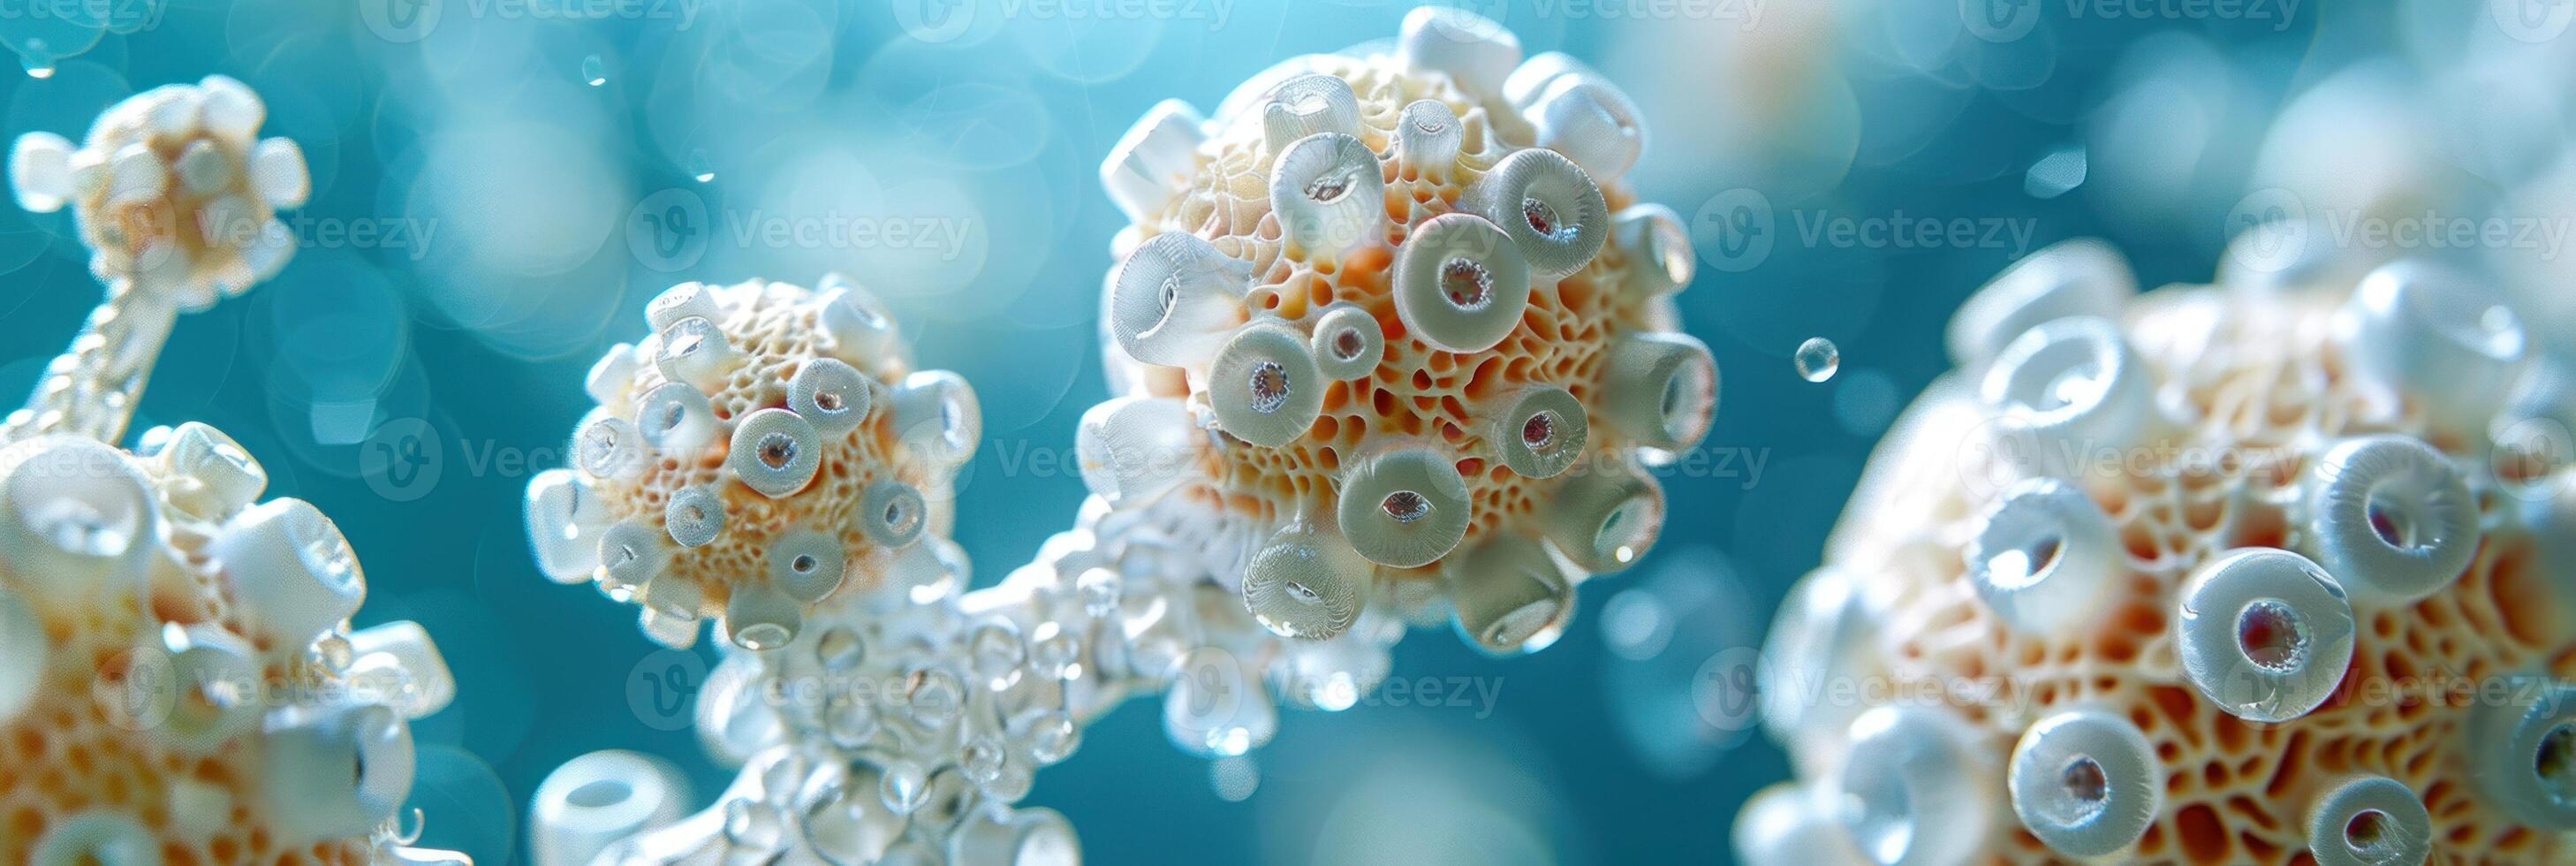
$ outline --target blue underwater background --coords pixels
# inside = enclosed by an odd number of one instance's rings
[[[269,133],[300,142],[315,176],[296,261],[273,283],[179,324],[135,427],[202,419],[238,437],[272,473],[271,493],[313,500],[346,531],[368,571],[370,596],[357,624],[414,618],[435,635],[459,682],[454,706],[417,724],[427,844],[500,865],[524,859],[524,803],[549,770],[586,751],[627,747],[677,759],[709,799],[730,780],[677,717],[628,700],[646,643],[628,607],[541,578],[528,557],[519,504],[529,475],[560,464],[592,358],[644,332],[643,302],[672,282],[763,277],[805,284],[840,268],[888,298],[922,366],[959,371],[981,392],[987,437],[960,490],[956,535],[989,585],[1070,523],[1084,488],[1064,461],[1081,411],[1105,397],[1094,314],[1120,215],[1097,185],[1099,160],[1134,119],[1165,97],[1208,110],[1237,83],[1279,59],[1392,37],[1409,2],[906,0],[839,5],[791,0],[132,1],[105,29],[15,6],[0,28],[31,74],[0,76],[8,135],[43,129],[78,137],[102,107],[143,88],[221,73],[243,78],[270,101]],[[1276,743],[1219,772],[1167,744],[1153,703],[1136,701],[1089,730],[1076,758],[1041,775],[1030,802],[1068,815],[1093,862],[1731,862],[1728,828],[1744,798],[1788,773],[1782,753],[1756,731],[1726,731],[1689,710],[1703,659],[1757,642],[1786,585],[1809,568],[1891,415],[1947,367],[1939,329],[1957,303],[2004,263],[2051,240],[2101,234],[2122,246],[2146,285],[2209,279],[2268,121],[2299,90],[2360,63],[2403,77],[2439,60],[2449,32],[2483,24],[2484,3],[2281,2],[2269,16],[2086,16],[2046,1],[2033,32],[1998,43],[1966,22],[2012,3],[1514,0],[1471,5],[1511,26],[1529,51],[1564,50],[1602,69],[1640,103],[1654,138],[1630,180],[1639,199],[1671,205],[1692,224],[1703,263],[1679,305],[1725,377],[1708,463],[1665,470],[1671,524],[1639,568],[1586,586],[1574,627],[1546,653],[1489,660],[1446,633],[1418,634],[1397,650],[1396,676],[1435,680],[1433,707],[1411,695],[1338,714],[1288,713]],[[22,393],[99,297],[67,217],[0,211],[0,390]],[[1970,226],[1935,239],[1806,237],[1801,219]],[[1840,372],[1821,384],[1798,376],[1791,354],[1812,336],[1840,346]],[[2537,158],[2509,150],[2524,129],[2500,131],[2481,180],[2502,186]],[[1749,201],[1777,215],[1757,252],[1723,227]],[[929,242],[833,231],[861,224],[929,231]]]

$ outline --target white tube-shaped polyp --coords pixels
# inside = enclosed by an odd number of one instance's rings
[[[878,370],[889,361],[905,356],[893,317],[874,294],[845,276],[835,273],[826,275],[817,288],[817,321],[824,333],[830,336],[829,350],[834,357],[862,370]]]
[[[1566,53],[1551,51],[1528,57],[1507,76],[1503,89],[1504,100],[1516,108],[1525,109],[1532,104],[1558,79],[1571,75],[1590,75],[1598,77],[1598,73]]]
[[[1457,628],[1472,645],[1491,655],[1514,655],[1543,648],[1561,634],[1573,611],[1573,584],[1541,543],[1521,535],[1497,534],[1463,551],[1442,569],[1442,577],[1454,603]]]
[[[1205,141],[1204,120],[1188,103],[1175,99],[1162,101],[1148,110],[1114,145],[1100,168],[1101,183],[1110,197],[1132,223],[1146,223],[1161,214],[1175,197],[1189,188],[1199,163],[1198,150]]]
[[[2234,716],[2257,722],[2282,722],[2303,717],[2330,697],[2349,666],[2357,630],[2350,605],[2339,583],[2302,555],[2274,548],[2248,548],[2231,551],[2197,568],[2181,589],[2176,626],[2177,649],[2187,678],[2200,693]]]
[[[348,638],[351,650],[353,676],[370,671],[401,674],[402,682],[398,693],[384,695],[388,704],[411,720],[428,716],[447,706],[455,695],[455,680],[436,645],[422,625],[402,619],[354,631]]]
[[[1454,167],[1463,145],[1464,128],[1453,109],[1444,102],[1424,98],[1408,104],[1401,112],[1397,122],[1395,155],[1402,165],[1412,168],[1415,172],[1438,178]]]
[[[1948,711],[1914,706],[1881,706],[1862,713],[1850,725],[1848,755],[1836,783],[1845,804],[1844,824],[1865,854],[1884,866],[1961,866],[1984,845],[2001,792],[1994,791],[1995,761],[1978,735]]]
[[[1209,445],[1206,433],[1197,426],[1186,403],[1173,398],[1123,397],[1099,404],[1085,412],[1078,428],[1076,445],[1080,471],[1088,489],[1113,505],[1128,506],[1153,501],[1193,476]]]
[[[2437,429],[2476,432],[2507,395],[2518,370],[2528,357],[2528,338],[2524,324],[2502,293],[2462,273],[2424,259],[2403,259],[2380,267],[2365,277],[2337,315],[2336,327],[2353,366],[2363,377],[2391,393],[2422,404]]]
[[[1515,35],[1500,23],[1459,7],[1423,6],[1408,12],[1401,24],[1396,45],[1396,58],[1407,70],[1442,73],[1469,92],[1482,96],[1499,95],[1507,78],[1522,61],[1523,50]]]
[[[292,139],[273,137],[259,141],[247,158],[247,177],[251,187],[270,208],[295,208],[304,204],[311,191],[310,173],[301,149]]]
[[[136,657],[162,663],[140,664],[128,673],[128,689],[156,689],[172,697],[164,713],[118,720],[145,729],[155,739],[188,754],[204,755],[221,749],[236,736],[258,726],[261,715],[262,660],[257,650],[248,642],[214,625],[184,626],[165,624],[154,645]],[[147,709],[159,708],[151,702],[128,702],[148,704]]]
[[[1334,258],[1346,250],[1382,242],[1386,215],[1384,176],[1376,154],[1357,137],[1338,132],[1320,132],[1289,143],[1274,162],[1268,199],[1289,248],[1304,255]]]
[[[857,519],[863,532],[879,547],[893,549],[907,547],[922,536],[930,519],[924,495],[918,489],[893,479],[881,479],[870,484],[863,494]]]
[[[1948,351],[1954,364],[1970,370],[1983,364],[2029,329],[2057,319],[2082,316],[2116,320],[2123,305],[2138,292],[2136,280],[2123,256],[2109,244],[2094,238],[2077,238],[2050,245],[2010,265],[1970,296],[1950,319],[1945,333]]]
[[[685,548],[702,546],[711,542],[721,535],[726,527],[727,515],[722,499],[712,487],[694,486],[673,491],[665,510],[664,529],[675,544]]]
[[[358,561],[338,528],[315,507],[299,499],[279,498],[247,509],[224,527],[207,548],[234,591],[235,599],[283,646],[300,646],[352,615],[362,604],[367,589]]]
[[[1304,435],[1320,416],[1326,383],[1302,334],[1279,323],[1265,322],[1244,326],[1225,344],[1209,368],[1206,392],[1218,425],[1228,433],[1251,444],[1267,447],[1282,446]]]
[[[1465,482],[1452,460],[1440,449],[1426,445],[1397,445],[1367,456],[1347,469],[1339,485],[1338,524],[1355,549],[1371,561],[1396,568],[1413,568],[1431,564],[1458,546],[1471,520],[1471,502]]]
[[[2124,574],[2125,553],[2109,516],[2082,490],[2058,480],[2041,478],[2020,481],[1986,510],[1966,552],[1969,579],[1986,605],[2011,629],[2041,635],[2059,635],[2091,624]]]
[[[1610,235],[1609,213],[1601,189],[1577,164],[1555,151],[1531,147],[1510,153],[1470,186],[1460,202],[1463,209],[1479,214],[1503,230],[1521,250],[1536,280],[1557,280],[1581,270],[1598,253]]]
[[[872,400],[872,383],[852,365],[834,358],[815,358],[801,365],[788,383],[788,408],[807,420],[825,437],[839,437],[856,428],[870,411]]]
[[[587,581],[599,564],[597,535],[611,522],[605,507],[588,482],[569,469],[549,469],[532,478],[525,498],[525,517],[532,549],[542,572],[553,582],[570,584]]]
[[[1374,372],[1384,358],[1385,338],[1382,326],[1363,308],[1344,302],[1338,302],[1326,308],[1317,320],[1310,339],[1311,348],[1320,372],[1328,378],[1347,381],[1365,378]]]
[[[2420,798],[2403,783],[2389,777],[2365,774],[2348,777],[2326,789],[2309,808],[2305,825],[2310,852],[2319,866],[2419,866],[2432,854],[2434,833],[2430,813]]]
[[[1864,866],[1869,863],[1839,820],[1834,808],[1821,797],[1817,789],[1795,782],[1779,782],[1759,790],[1748,799],[1735,818],[1730,836],[1739,862],[1755,864],[1794,863],[1816,866]]]
[[[47,132],[32,132],[19,137],[13,145],[9,162],[10,182],[20,207],[32,213],[50,213],[60,210],[75,193],[70,164],[75,145],[63,136]]]
[[[1609,348],[1602,396],[1597,404],[1604,410],[1601,420],[1644,445],[1670,452],[1684,451],[1697,446],[1712,425],[1720,384],[1717,368],[1705,344],[1683,333],[1627,333]]]
[[[679,821],[690,799],[686,782],[675,767],[656,757],[629,751],[593,752],[571,760],[548,775],[537,791],[531,807],[530,849],[536,866],[589,866],[593,857],[612,842],[644,834]]]
[[[774,407],[754,411],[736,423],[725,464],[747,486],[769,498],[785,497],[805,488],[820,467],[820,436],[811,424],[792,411]]]
[[[1661,295],[1681,290],[1694,280],[1698,260],[1687,230],[1676,212],[1662,204],[1647,203],[1629,206],[1612,216],[1612,240],[1630,258],[1630,278],[1623,287],[1649,295]]]
[[[2307,551],[2358,598],[2391,603],[2415,601],[2447,587],[2467,568],[2481,543],[2480,508],[2459,471],[2443,453],[2413,437],[2387,433],[2336,442],[2316,463],[2305,483]]]
[[[2041,719],[2023,734],[2011,755],[2007,777],[2012,806],[2022,825],[2058,854],[2081,858],[2111,857],[2134,845],[2160,812],[2164,785],[2164,769],[2143,732],[2130,720],[2102,709],[2084,708],[2058,712]]]
[[[1541,508],[1541,525],[1557,550],[1588,573],[1601,574],[1624,570],[1654,546],[1664,525],[1665,501],[1660,485],[1633,467],[1621,464],[1571,476]]]
[[[642,365],[642,361],[637,358],[632,343],[618,343],[605,352],[592,366],[585,377],[584,386],[586,395],[601,406],[616,406],[626,399],[626,395]]]
[[[1640,110],[1626,94],[1603,77],[1579,73],[1560,76],[1548,83],[1523,111],[1536,132],[1535,144],[1565,155],[1595,179],[1616,179],[1633,166],[1645,147],[1647,136]]]
[[[266,719],[262,774],[269,812],[285,844],[298,845],[325,839],[365,835],[392,816],[409,794],[415,770],[413,744],[408,724],[398,712],[382,705],[349,703],[310,707],[291,707],[271,712]]]
[[[683,319],[694,317],[706,319],[710,322],[721,322],[723,315],[710,286],[700,282],[690,281],[676,284],[649,300],[645,309],[648,326],[658,332]]]
[[[719,426],[712,403],[705,394],[684,383],[666,382],[647,391],[638,401],[638,418],[635,425],[647,448],[658,456],[680,457],[715,441]]]
[[[605,481],[631,479],[641,472],[647,461],[647,451],[641,433],[633,422],[600,409],[592,411],[575,432],[571,445],[573,464],[590,478]]]
[[[200,422],[184,422],[173,429],[169,438],[154,457],[165,471],[189,483],[169,485],[162,494],[183,515],[206,522],[225,521],[253,503],[265,490],[268,479],[265,469],[228,435]]]
[[[838,535],[814,529],[797,529],[786,532],[765,551],[770,582],[796,601],[811,604],[827,597],[842,584],[847,570],[848,556]]]
[[[928,370],[909,373],[891,394],[893,421],[899,438],[934,467],[951,471],[972,459],[980,445],[983,421],[978,396],[965,378],[947,370]]]
[[[146,557],[159,546],[162,520],[151,483],[120,451],[96,441],[77,437],[54,437],[14,444],[0,455],[0,555],[10,570],[30,578],[23,584],[28,593],[42,595],[95,593],[110,576],[140,578]]]
[[[742,357],[712,320],[702,317],[692,316],[676,320],[658,331],[657,367],[667,379],[688,384],[702,393],[712,393],[722,388],[726,379],[741,363]]]
[[[1589,440],[1589,415],[1579,400],[1561,385],[1529,385],[1492,404],[1490,428],[1486,435],[1493,449],[1507,468],[1525,477],[1543,480],[1565,472],[1583,457]]]
[[[609,525],[599,536],[599,589],[618,602],[628,601],[645,585],[663,574],[672,559],[667,532],[658,532],[642,518],[631,518]]]
[[[803,619],[799,604],[780,589],[764,584],[752,583],[734,586],[720,625],[735,645],[747,650],[760,651],[773,650],[788,645],[801,630]]]
[[[1247,610],[1262,627],[1281,637],[1309,640],[1328,640],[1345,632],[1361,613],[1375,567],[1349,547],[1345,538],[1307,526],[1294,526],[1280,532],[1253,556],[1246,570],[1241,593]]]
[[[1358,101],[1349,84],[1337,76],[1310,72],[1289,78],[1276,85],[1262,108],[1265,147],[1271,154],[1282,154],[1294,143],[1310,136],[1329,133],[1348,136],[1360,133]]]
[[[1398,249],[1393,278],[1394,301],[1399,316],[1413,336],[1445,352],[1479,352],[1497,345],[1520,324],[1531,294],[1531,272],[1522,251],[1505,232],[1486,219],[1470,213],[1445,213],[1424,221]]]
[[[2028,437],[2021,447],[2026,454],[2091,453],[2104,448],[2118,448],[2152,435],[2156,418],[2150,371],[2111,321],[2091,316],[2055,319],[2032,328],[2008,344],[1985,371],[1980,384],[1980,398],[2014,436]]]
[[[1148,238],[1119,263],[1112,275],[1106,323],[1120,345],[1135,361],[1166,366],[1188,366],[1204,363],[1222,343],[1227,333],[1244,319],[1242,298],[1250,277],[1250,265],[1225,254],[1201,237],[1173,231]]]
[[[2459,734],[2465,738],[2468,771],[2486,805],[2541,832],[2561,833],[2576,829],[2576,687],[2539,672],[2506,679],[2506,700],[2479,705]]]

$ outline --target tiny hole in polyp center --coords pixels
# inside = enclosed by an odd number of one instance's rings
[[[2263,668],[2277,672],[2290,670],[2298,666],[2306,638],[2303,625],[2286,604],[2276,600],[2264,599],[2247,605],[2238,617],[2237,627],[2240,649],[2246,658]]]
[[[1531,229],[1542,236],[1553,237],[1558,231],[1558,215],[1552,206],[1541,200],[1533,197],[1524,199],[1522,210],[1525,221]]]
[[[2388,816],[2383,812],[2373,809],[2366,809],[2352,816],[2343,829],[2346,846],[2356,853],[2372,854],[2383,850],[2388,830]]]
[[[1441,285],[1445,296],[1453,306],[1463,310],[1478,310],[1486,305],[1490,297],[1491,278],[1485,267],[1470,259],[1459,256],[1444,263],[1441,273]]]
[[[1408,490],[1402,490],[1390,494],[1382,500],[1381,507],[1384,512],[1399,523],[1411,523],[1426,515],[1431,509],[1431,504],[1427,498],[1416,492]]]
[[[763,439],[758,454],[760,461],[771,469],[783,469],[796,459],[797,447],[793,439],[783,434],[775,434]]]
[[[1533,450],[1545,450],[1554,443],[1555,433],[1555,418],[1548,412],[1537,412],[1528,417],[1522,426],[1521,437],[1524,443]]]
[[[2067,792],[2081,803],[2094,804],[2100,803],[2108,797],[2108,780],[2105,771],[2097,761],[2087,756],[2079,756],[2071,761],[2062,772],[2061,783]]]

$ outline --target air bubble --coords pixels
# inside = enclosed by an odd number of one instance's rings
[[[600,56],[596,54],[585,56],[581,65],[581,73],[585,81],[589,86],[596,87],[604,86],[607,82],[604,62]]]
[[[1813,337],[1803,342],[1797,349],[1793,359],[1798,375],[1810,383],[1821,383],[1830,380],[1838,371],[1840,361],[1838,347],[1831,341],[1822,337]]]

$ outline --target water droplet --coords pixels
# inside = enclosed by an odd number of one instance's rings
[[[890,762],[885,766],[880,789],[881,800],[888,809],[900,815],[908,815],[922,806],[928,798],[928,778],[922,767],[913,761],[899,759]]]
[[[1810,382],[1822,383],[1832,378],[1839,369],[1839,352],[1837,346],[1829,340],[1821,337],[1815,337],[1807,340],[1799,346],[1794,355],[1794,362],[1798,375]]]
[[[691,149],[684,163],[684,168],[695,181],[702,183],[712,182],[715,178],[716,174],[707,155],[703,149]]]
[[[584,80],[591,86],[596,87],[603,86],[607,81],[603,60],[599,55],[593,54],[585,57],[581,67]]]
[[[986,739],[977,739],[967,743],[960,755],[960,767],[968,779],[979,787],[991,783],[1000,776],[1004,761],[1003,749],[999,744]]]
[[[49,79],[56,72],[56,67],[50,59],[41,59],[33,57],[22,58],[22,66],[28,76],[35,79]]]

